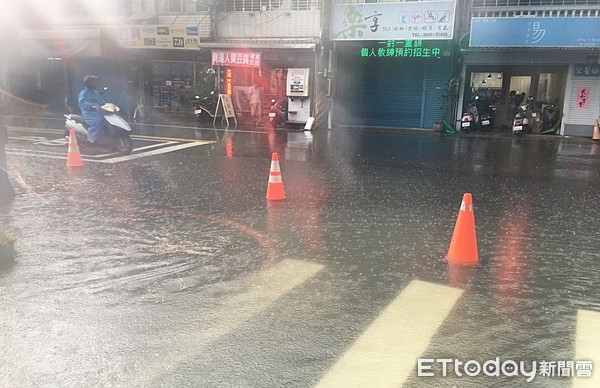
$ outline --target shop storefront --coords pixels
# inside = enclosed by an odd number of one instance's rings
[[[434,2],[365,4],[360,7],[349,5],[335,5],[331,36],[335,46],[333,119],[337,125],[433,129],[434,123],[442,121],[447,110],[443,109],[446,89],[453,73],[454,62],[452,44],[454,25],[455,2],[451,1]]]
[[[93,28],[80,29],[48,30],[23,30],[19,31],[20,56],[14,55],[11,59],[7,77],[9,80],[11,93],[28,101],[39,103],[54,111],[78,110],[77,95],[83,87],[83,75],[88,74],[97,74],[101,80],[101,85],[107,87],[106,99],[117,102],[126,88],[127,82],[135,77],[135,71],[132,59],[125,51],[118,48],[109,29]]]
[[[375,42],[336,43],[336,86],[334,110],[334,116],[338,125],[409,128],[425,128],[432,129],[435,122],[440,122],[442,117],[443,96],[452,72],[453,65],[450,45],[444,41],[405,40],[401,41],[390,40],[381,43]]]
[[[313,90],[315,58],[314,43],[304,48],[285,49],[262,47],[258,46],[241,49],[212,49],[212,63],[219,75],[218,80],[220,93],[231,94],[237,114],[242,120],[249,118],[251,112],[250,101],[250,88],[255,84],[259,91],[262,108],[262,117],[267,118],[272,99],[282,100],[286,99],[286,85],[289,69],[303,68],[308,69],[309,77],[307,87],[311,95]],[[307,110],[312,109],[308,100]]]
[[[535,111],[539,113],[552,107],[552,116],[547,121],[535,120],[534,133],[544,132],[549,130],[553,132],[560,127],[560,112],[565,95],[568,65],[550,64],[531,64],[535,55],[524,53],[520,54],[530,59],[530,64],[516,64],[504,65],[498,62],[485,64],[473,64],[475,60],[472,55],[465,55],[469,63],[466,67],[465,76],[465,89],[463,97],[463,108],[458,112],[464,112],[467,103],[473,101],[481,114],[489,113],[493,115],[493,126],[495,131],[510,131],[516,107],[527,103],[528,97],[533,97]],[[481,58],[485,62],[485,58]]]
[[[533,132],[581,136],[591,136],[594,119],[599,114],[598,97],[600,90],[600,69],[598,63],[600,48],[600,18],[578,18],[572,17],[552,18],[523,17],[519,18],[472,18],[470,43],[463,50],[463,73],[464,87],[459,106],[464,107],[468,101],[478,99],[480,107],[484,109],[492,103],[497,104],[496,130],[510,130],[516,107],[531,96],[536,117],[533,124]]]
[[[593,129],[593,124],[596,119],[600,118],[600,63],[599,58],[600,54],[600,50],[593,55],[588,56],[589,63],[582,63],[574,64],[569,67],[567,83],[567,92],[565,98],[563,109],[564,113],[564,120],[561,133],[565,135],[580,136],[591,136]]]
[[[143,93],[146,107],[159,112],[181,114],[186,113],[191,108],[191,101],[195,96],[206,97],[213,91],[231,95],[237,115],[243,120],[250,114],[249,89],[255,83],[260,91],[263,110],[269,110],[271,98],[284,97],[287,69],[301,67],[309,69],[311,75],[310,82],[312,86],[316,54],[314,43],[240,42],[201,42],[197,26],[130,25],[117,28],[118,41],[123,48],[129,49],[144,66],[144,89]]]

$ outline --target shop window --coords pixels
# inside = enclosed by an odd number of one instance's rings
[[[316,1],[312,0],[292,0],[291,7],[292,10],[307,10],[318,9],[318,6]]]
[[[269,11],[276,10],[280,9],[282,0],[225,0],[225,10],[228,12],[240,11],[253,12]]]
[[[54,9],[58,12],[65,16],[74,17],[93,17],[111,15],[123,14],[130,1],[118,0],[108,0],[102,3],[101,5],[85,3],[78,0],[59,0],[54,5]]]
[[[531,76],[511,76],[510,80],[510,84],[509,91],[515,91],[518,96],[520,94],[524,92],[526,96],[530,94],[531,80]]]
[[[185,12],[189,13],[200,12],[208,12],[210,7],[206,4],[210,1],[190,0],[168,0],[168,4],[167,6],[168,12]]]
[[[537,97],[537,102],[550,103],[555,103],[562,98],[563,77],[557,73],[541,73],[539,76],[538,92]]]
[[[501,89],[503,80],[503,73],[481,72],[476,72],[471,74],[471,87],[475,89]]]

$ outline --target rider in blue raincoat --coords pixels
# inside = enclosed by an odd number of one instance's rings
[[[101,94],[97,91],[98,85],[98,77],[93,75],[86,75],[84,78],[84,83],[86,87],[79,93],[78,102],[84,119],[88,125],[88,134],[87,141],[93,143],[100,138],[104,127],[103,121],[104,121],[102,112],[100,107],[105,104],[105,101]]]

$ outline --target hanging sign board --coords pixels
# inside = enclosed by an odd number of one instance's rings
[[[119,46],[127,48],[162,49],[196,49],[201,47],[199,34],[197,26],[176,26],[172,25],[168,26],[152,25],[123,25],[116,27],[117,39]]]
[[[473,17],[471,22],[470,47],[600,47],[600,18],[596,17]]]
[[[377,3],[353,4],[335,4],[332,20],[331,33],[332,39],[337,41],[352,40],[386,40],[391,39],[395,40],[418,39],[424,40],[441,39],[453,39],[456,1],[422,1],[420,2]]]
[[[260,68],[261,64],[261,53],[245,51],[212,50],[212,65],[215,66],[242,67]]]
[[[573,67],[573,77],[600,77],[600,64],[574,64]]]

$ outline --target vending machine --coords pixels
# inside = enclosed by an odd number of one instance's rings
[[[288,123],[306,124],[310,116],[310,107],[311,103],[309,95],[309,68],[289,68],[287,71],[287,91],[286,91],[288,102]]]

